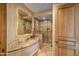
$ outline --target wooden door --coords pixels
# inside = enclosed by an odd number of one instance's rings
[[[7,40],[6,35],[6,4],[4,4],[0,3],[0,56],[3,55],[5,55],[6,51],[6,38]]]
[[[75,28],[74,14],[74,6],[66,6],[68,7],[63,7],[58,9],[57,17],[56,26],[56,55],[63,56],[70,56],[75,55],[75,36],[74,32],[75,34],[74,26]]]
[[[76,4],[75,7],[75,24],[76,36],[76,55],[79,56],[79,4]]]

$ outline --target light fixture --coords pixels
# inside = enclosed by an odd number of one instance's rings
[[[43,20],[47,19],[45,18],[47,17],[43,17]]]

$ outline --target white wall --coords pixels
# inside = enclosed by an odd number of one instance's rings
[[[17,12],[17,5],[15,4],[16,5],[11,4],[7,4],[7,45],[7,50],[9,50],[9,47],[8,46],[11,44],[9,44],[11,40],[15,40],[16,36],[16,31],[17,19],[17,15],[18,17]]]

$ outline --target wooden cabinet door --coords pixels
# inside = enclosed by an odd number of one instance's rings
[[[69,6],[71,7],[67,7],[59,8],[58,11],[58,16],[57,14],[58,18],[57,16],[56,29],[56,55],[66,56],[69,55],[74,55],[75,53],[75,48],[74,50],[75,46],[75,40],[74,33],[75,29],[74,31],[74,24],[75,26],[74,21],[74,6]]]
[[[0,55],[5,55],[6,51],[6,4],[1,4],[0,2]]]

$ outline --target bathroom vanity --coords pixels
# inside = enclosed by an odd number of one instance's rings
[[[10,50],[8,52],[9,57],[10,55],[13,56],[17,56],[15,55],[20,56],[29,56],[36,55],[38,53],[39,47],[39,41],[41,41],[40,36],[40,35],[33,37],[26,38],[26,36],[25,35],[21,36],[23,35],[18,35],[16,39],[18,39],[14,41],[14,44],[13,42],[10,46],[9,44]]]

